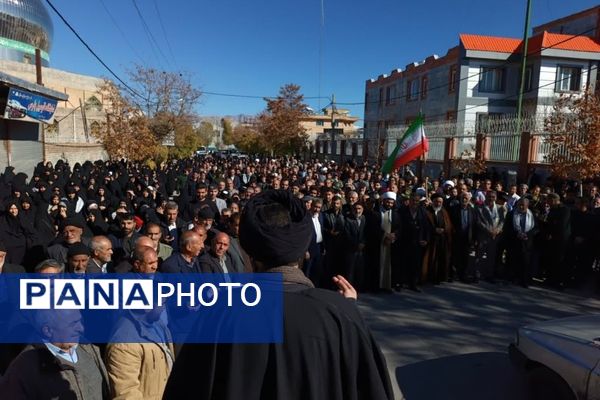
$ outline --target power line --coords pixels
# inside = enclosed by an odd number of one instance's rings
[[[118,30],[128,46],[141,62],[145,62],[135,47],[132,45],[127,36],[121,28],[112,14],[109,10],[104,1],[105,0],[99,0],[106,13],[107,13],[113,24],[117,29]]]
[[[72,32],[78,39],[86,48],[105,68],[112,76],[116,79],[128,90],[134,95],[143,98],[142,96],[133,89],[112,70],[97,54],[87,43],[72,26],[66,19],[57,9],[50,0],[45,0],[51,8]]]
[[[170,61],[165,55],[162,51],[150,29],[146,22],[136,1],[137,0],[132,0],[136,12],[140,19],[142,23],[143,28],[149,40],[151,47],[154,53],[154,46],[162,58],[167,61],[170,66],[172,66]],[[155,55],[156,57],[156,52]]]
[[[550,46],[546,47],[542,47],[538,50],[530,52],[526,55],[531,56],[540,53],[545,50],[550,49],[581,36],[584,36],[588,33],[595,31],[594,27],[578,34],[573,35]],[[427,88],[426,91],[421,89],[414,94],[419,98],[424,92],[448,87],[453,83],[449,82],[436,86]],[[367,102],[364,101],[360,102],[337,102],[337,104],[344,105],[356,105],[375,104],[380,102],[380,99]],[[457,84],[461,82],[481,75],[485,72],[480,71],[457,80],[452,84]],[[512,65],[514,63],[508,61],[493,67],[497,68],[501,68]],[[400,95],[389,99],[390,100],[399,100],[407,95]]]
[[[279,96],[270,96],[250,95],[238,94],[207,91],[202,91],[202,94],[217,96],[229,97],[240,98],[265,99],[274,99]],[[322,96],[303,96],[303,99],[328,99],[328,97]]]
[[[162,20],[161,14],[158,7],[156,0],[153,0],[155,10],[157,14],[160,26],[167,45],[168,50],[171,57],[176,64],[175,57],[169,40],[166,31],[165,27]]]
[[[50,0],[46,0],[46,1],[50,7],[77,38],[94,57],[116,80],[122,84],[124,88],[134,95],[145,101],[148,100],[135,90],[128,84],[111,68],[104,61],[91,47],[81,36],[76,30],[66,19]],[[202,91],[203,94],[217,96],[242,98],[269,99],[277,98],[277,96],[270,96],[250,95],[229,93]],[[304,96],[303,99],[313,99],[326,98],[328,97],[316,96]],[[135,4],[135,0],[132,0],[136,6],[138,12],[137,4]]]

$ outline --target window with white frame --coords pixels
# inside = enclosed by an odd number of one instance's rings
[[[567,66],[558,66],[556,84],[555,91],[560,92],[573,92],[580,91],[581,85],[581,67]]]
[[[500,92],[504,91],[504,78],[505,72],[504,68],[498,67],[481,67],[480,72],[479,87],[478,92]]]

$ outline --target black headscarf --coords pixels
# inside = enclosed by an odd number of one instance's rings
[[[290,264],[299,260],[303,257],[309,245],[313,232],[313,227],[311,219],[303,203],[288,191],[282,190],[270,190],[261,193],[248,201],[241,215],[239,236],[242,247],[253,258],[264,263],[269,267],[273,267]],[[269,209],[276,204],[281,206],[289,213],[289,222],[276,227],[269,218]]]

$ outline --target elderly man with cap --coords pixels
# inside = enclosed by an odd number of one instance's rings
[[[90,256],[90,249],[82,243],[75,243],[69,247],[67,254],[66,272],[68,273],[85,274],[86,272]]]
[[[83,233],[85,224],[82,218],[78,217],[71,217],[64,220],[61,227],[62,233],[62,242],[50,246],[47,251],[48,257],[64,264],[67,260],[67,254],[70,247],[71,246],[76,243],[82,243],[89,246],[90,238],[83,238]]]
[[[396,268],[394,268],[394,264],[398,259],[398,249],[400,236],[401,220],[396,208],[396,200],[397,196],[395,192],[387,191],[382,196],[382,208],[379,215],[381,219],[380,229],[380,246],[379,269],[379,288],[386,293],[391,293],[393,288],[400,288],[400,275]]]
[[[255,344],[185,344],[175,363],[163,399],[170,399],[195,398],[244,399],[257,399],[261,398],[294,400],[307,399],[317,400],[366,399],[392,399],[393,395],[385,359],[359,314],[354,301],[334,292],[316,288],[298,267],[310,242],[313,226],[305,206],[289,192],[270,190],[250,199],[243,213],[240,228],[240,242],[252,259],[256,271],[283,274],[283,340],[279,343]],[[355,297],[356,293],[343,277],[334,277],[341,293]]]

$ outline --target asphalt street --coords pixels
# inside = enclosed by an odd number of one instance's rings
[[[438,286],[425,286],[422,293],[415,293],[408,290],[392,294],[362,294],[359,298],[359,306],[367,323],[371,328],[386,357],[397,399],[419,400],[423,399],[476,400],[527,400],[527,389],[521,373],[510,364],[507,353],[507,347],[514,338],[517,327],[534,322],[589,313],[600,313],[600,299],[584,297],[571,292],[559,292],[540,287],[522,288],[518,286],[483,283],[476,285],[449,283]]]

